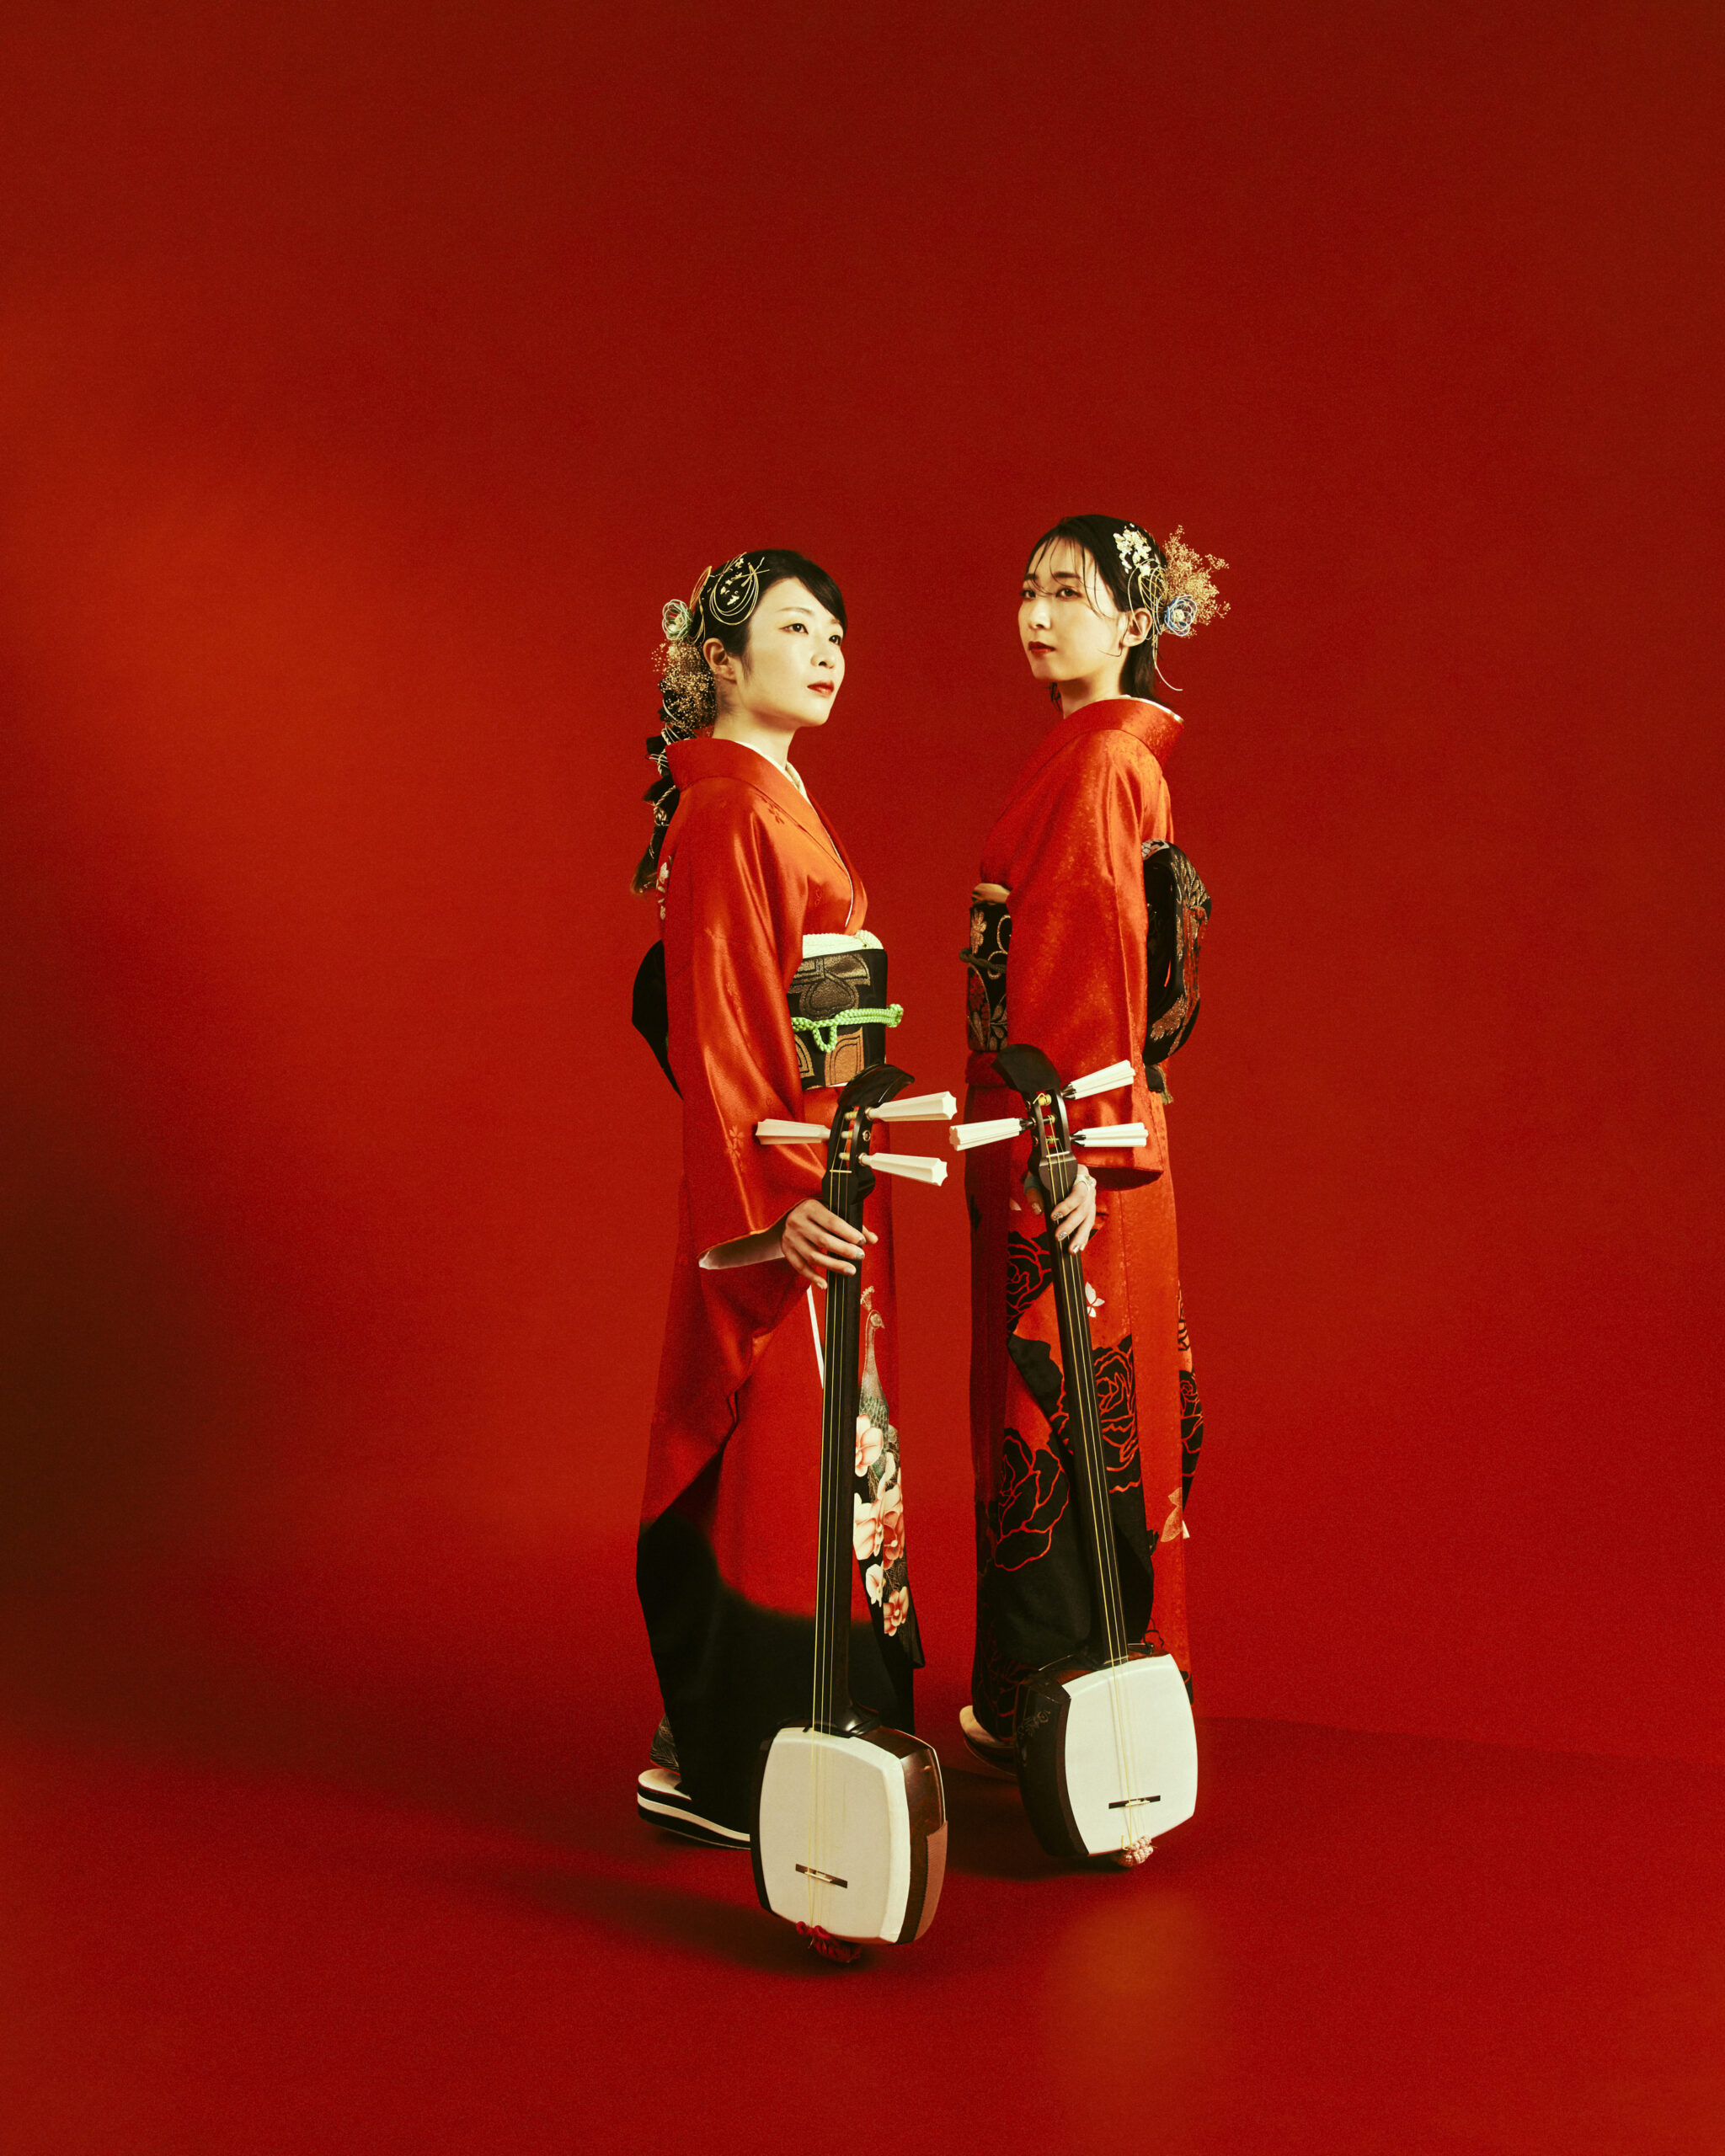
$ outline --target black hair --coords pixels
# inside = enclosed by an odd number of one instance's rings
[[[1124,613],[1146,607],[1152,618],[1148,638],[1127,650],[1121,674],[1121,695],[1156,702],[1156,648],[1162,626],[1163,606],[1167,595],[1167,563],[1162,547],[1150,532],[1127,520],[1097,514],[1064,517],[1034,543],[1027,559],[1026,575],[1047,548],[1064,538],[1083,550],[1118,608]],[[1154,562],[1156,574],[1148,582],[1122,558],[1117,542],[1122,532],[1142,532]],[[1060,702],[1057,685],[1050,691],[1054,702]]]
[[[740,658],[746,649],[750,623],[765,595],[780,581],[800,580],[820,605],[838,621],[842,630],[848,627],[841,592],[831,576],[812,560],[792,549],[769,549],[753,552],[743,558],[756,571],[759,584],[750,612],[740,620],[726,622],[714,618],[712,610],[703,604],[699,632],[701,642],[715,637],[731,657]]]
[[[766,592],[782,581],[799,581],[845,630],[848,626],[842,595],[834,579],[817,563],[795,550],[775,548],[747,552],[707,575],[691,605],[683,633],[673,639],[667,619],[666,670],[660,680],[660,728],[646,744],[660,774],[644,797],[654,808],[654,825],[649,844],[634,873],[632,888],[644,894],[656,883],[660,851],[679,796],[664,757],[668,743],[707,729],[717,715],[716,688],[702,649],[708,638],[717,638],[729,655],[740,659],[746,652],[753,617]]]

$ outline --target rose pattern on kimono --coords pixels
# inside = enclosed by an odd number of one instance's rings
[[[1053,1280],[1053,1265],[1042,1237],[1028,1235],[1010,1229],[1007,1238],[1007,1313],[1009,1326],[1016,1326],[1019,1318],[1039,1298]]]
[[[1010,1425],[1003,1433],[1000,1473],[991,1511],[996,1563],[1002,1570],[1017,1570],[1049,1551],[1054,1531],[1070,1502],[1071,1445],[1064,1376],[1047,1342],[1013,1336],[1009,1342],[1020,1376],[1047,1422],[1046,1442],[1033,1446]],[[1111,1497],[1125,1497],[1138,1489],[1140,1476],[1135,1409],[1135,1380],[1131,1335],[1092,1352],[1106,1482]]]
[[[867,1345],[860,1387],[855,1458],[856,1489],[853,1499],[853,1547],[870,1604],[880,1610],[883,1630],[890,1637],[902,1627],[911,1611],[905,1544],[905,1505],[899,1434],[893,1422],[879,1372],[874,1337],[884,1321],[871,1306],[872,1288],[861,1299]]]
[[[989,1579],[1033,1574],[1049,1561],[1061,1568],[1076,1561],[1071,1548],[1062,1548],[1076,1490],[1068,1397],[1053,1293],[1054,1269],[1044,1233],[1031,1236],[1009,1225],[1007,1236],[1007,1353],[1011,1368],[995,1487],[979,1519],[979,1597],[990,1596]],[[1092,1331],[1092,1350],[1105,1480],[1110,1500],[1140,1500],[1142,1467],[1136,1411],[1137,1376],[1133,1334],[1098,1343]],[[981,1660],[972,1675],[996,1719],[1009,1728],[1015,1688],[1028,1672],[991,1622],[978,1631]],[[1100,1329],[1107,1301],[1086,1278],[1086,1311],[1093,1328]],[[1152,1554],[1160,1537],[1146,1523],[1144,1549]],[[1108,1215],[1099,1209],[1098,1230],[1106,1230]]]
[[[1112,1496],[1123,1496],[1139,1486],[1140,1474],[1135,1407],[1136,1381],[1132,1336],[1127,1333],[1117,1342],[1093,1352],[1095,1380],[1108,1486]]]
[[[1181,1506],[1188,1500],[1204,1439],[1204,1413],[1194,1370],[1193,1353],[1183,1308],[1183,1291],[1178,1299],[1178,1360],[1182,1462]]]
[[[1049,1555],[1055,1530],[1071,1502],[1071,1483],[1065,1462],[1055,1443],[1033,1448],[1014,1428],[1005,1430],[999,1478],[989,1510],[992,1566],[1004,1572],[1016,1572]]]
[[[1184,1503],[1203,1426],[1183,1311],[1175,1369],[1178,1262],[1162,1063],[1195,1017],[1196,942],[1206,899],[1194,879],[1178,889],[1177,932],[1156,941],[1165,884],[1180,871],[1163,765],[1181,723],[1162,707],[1124,697],[1087,707],[1054,724],[1017,776],[982,851],[965,952],[969,1120],[1022,1116],[1022,1104],[992,1063],[1001,1041],[1034,1041],[1063,1071],[1084,1071],[1132,1054],[1134,1084],[1112,1107],[1146,1130],[1146,1144],[1097,1166],[1097,1225],[1084,1263],[1105,1472],[1131,1627],[1155,1652],[1172,1652],[1184,1675],[1188,1658],[1184,1602]],[[975,1475],[978,1591],[972,1701],[985,1729],[1010,1737],[1024,1668],[1081,1641],[1090,1598],[1075,1529],[1067,1394],[1043,1218],[1020,1143],[967,1157],[965,1176],[973,1238],[972,1455]],[[1071,1119],[1081,1129],[1108,1114],[1078,1103]],[[985,904],[995,889],[1010,894],[1004,919]],[[1172,1034],[1151,1028],[1176,1004]]]

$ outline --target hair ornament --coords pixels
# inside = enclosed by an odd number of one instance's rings
[[[648,848],[634,873],[633,889],[643,894],[660,882],[660,851],[678,804],[678,789],[670,766],[670,751],[677,744],[702,733],[717,717],[718,693],[706,647],[716,637],[729,648],[739,640],[732,634],[755,613],[768,570],[779,576],[811,573],[830,590],[841,621],[843,603],[825,573],[788,549],[739,553],[719,567],[703,569],[687,600],[667,600],[660,611],[662,640],[654,654],[660,698],[659,728],[646,739],[646,752],[656,774],[644,797],[652,812],[653,830]]]
[[[749,554],[740,554],[728,563],[714,577],[704,596],[705,610],[714,621],[725,627],[732,627],[750,617],[760,595],[760,568]]]
[[[1154,547],[1146,533],[1135,526],[1126,526],[1115,535],[1116,549],[1123,565],[1130,574],[1147,580],[1154,575],[1157,564]]]
[[[701,660],[698,647],[684,643],[667,648],[671,654],[660,682],[661,700],[660,734],[666,744],[699,732],[715,716],[716,699],[712,675]]]
[[[716,698],[713,678],[702,650],[714,573],[709,565],[698,579],[688,601],[668,600],[660,610],[664,640],[655,653],[655,669],[660,677],[660,730],[646,738],[646,752],[657,774],[644,798],[653,811],[653,831],[648,851],[637,869],[633,889],[638,894],[653,888],[668,826],[678,804],[679,792],[669,766],[669,747],[701,732],[714,717]]]
[[[1115,547],[1126,574],[1129,602],[1150,612],[1153,625],[1158,623],[1167,590],[1163,558],[1154,541],[1138,526],[1127,525],[1115,533]]]
[[[1228,565],[1223,558],[1199,552],[1183,538],[1183,527],[1177,526],[1164,547],[1168,601],[1163,616],[1163,626],[1177,636],[1188,637],[1198,627],[1228,613],[1228,603],[1220,597],[1212,571],[1226,569]]]
[[[654,666],[660,685],[661,730],[648,748],[662,773],[665,771],[665,750],[669,743],[698,733],[713,717],[715,702],[713,684],[702,650],[707,627],[706,606],[713,574],[711,566],[699,577],[687,602],[668,600],[660,611],[664,640],[655,652]]]

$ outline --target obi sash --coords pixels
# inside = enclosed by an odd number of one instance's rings
[[[787,991],[801,1084],[805,1091],[842,1086],[862,1071],[886,1061],[886,1029],[900,1022],[903,1007],[886,1003],[887,953],[877,939],[866,933],[856,936],[833,934],[804,936],[802,958]],[[649,1044],[667,1078],[676,1086],[668,1053],[669,1018],[663,943],[656,941],[648,950],[636,976],[632,999],[632,1022]]]
[[[863,1071],[886,1061],[886,1031],[900,1022],[903,1007],[887,1004],[887,953],[873,936],[810,935],[803,937],[803,958],[787,990],[803,1089],[841,1088]]]
[[[1141,846],[1146,905],[1147,1028],[1143,1053],[1149,1090],[1168,1098],[1168,1085],[1162,1065],[1190,1038],[1199,1009],[1199,960],[1211,904],[1209,893],[1186,855],[1168,841],[1155,841]],[[969,944],[961,956],[968,971],[968,1028],[972,1059],[989,1059],[1011,1039],[1007,1008],[1007,979],[1012,929],[1009,890],[1001,885],[978,884],[971,896]],[[981,1075],[973,1068],[973,1083]]]

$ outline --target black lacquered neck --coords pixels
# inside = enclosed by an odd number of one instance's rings
[[[818,1729],[834,1732],[844,1726],[851,1710],[848,1677],[849,1625],[852,1549],[855,1423],[857,1409],[860,1318],[860,1264],[856,1273],[828,1274],[825,1300],[823,1398],[812,1724]],[[823,1183],[823,1199],[831,1210],[860,1225],[861,1203],[853,1195],[855,1177],[844,1170],[831,1170]]]
[[[1078,1497],[1078,1522],[1087,1566],[1097,1599],[1096,1638],[1108,1664],[1124,1661],[1128,1650],[1111,1513],[1082,1260],[1057,1235],[1052,1213],[1076,1188],[1078,1165],[1071,1149],[1064,1145],[1043,1151],[1047,1207],[1045,1240],[1052,1265],[1064,1369],[1067,1433]]]

